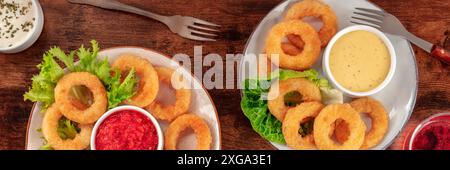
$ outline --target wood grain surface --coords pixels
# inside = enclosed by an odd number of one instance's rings
[[[178,14],[192,16],[222,24],[222,34],[217,42],[201,42],[186,40],[170,32],[163,24],[140,16],[114,11],[109,11],[89,6],[69,4],[66,0],[40,0],[45,16],[45,23],[43,31],[37,42],[28,50],[15,54],[0,54],[0,149],[24,149],[27,121],[33,103],[23,101],[23,94],[31,84],[30,77],[38,72],[36,65],[41,62],[42,53],[51,47],[56,45],[65,50],[77,49],[81,43],[87,44],[92,39],[96,39],[104,48],[127,45],[140,46],[150,48],[172,56],[178,53],[183,53],[193,56],[193,46],[202,45],[204,54],[217,53],[223,56],[228,53],[241,53],[248,38],[261,19],[282,0],[155,0],[121,0],[123,2],[166,15]],[[406,134],[421,121],[432,114],[450,111],[450,67],[438,61],[422,50],[413,46],[416,55],[419,71],[419,92],[414,112],[406,126],[389,149],[401,149]],[[450,0],[394,0],[371,0],[376,4],[399,18],[409,31],[433,43],[443,44],[450,31]],[[221,123],[223,149],[274,149],[269,143],[255,133],[240,109],[240,90],[208,90],[216,105]],[[445,46],[450,49],[450,41]]]

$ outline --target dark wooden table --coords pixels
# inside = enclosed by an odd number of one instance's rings
[[[40,0],[45,16],[45,26],[40,38],[32,47],[21,53],[8,55],[0,54],[0,149],[24,149],[24,145],[27,123],[32,103],[23,101],[22,95],[28,88],[32,75],[37,73],[36,65],[41,62],[42,53],[55,44],[65,50],[77,49],[81,43],[87,44],[91,39],[95,39],[100,43],[102,48],[127,45],[140,46],[158,50],[170,56],[179,53],[183,53],[193,56],[193,45],[203,45],[203,54],[218,53],[223,56],[228,53],[241,53],[248,37],[259,22],[280,0],[141,0],[123,0],[124,2],[163,14],[178,14],[192,16],[219,23],[223,26],[223,32],[218,41],[206,43],[186,40],[172,33],[162,24],[140,16],[95,8],[90,6],[74,5],[62,0]],[[432,114],[441,112],[450,111],[450,71],[449,67],[431,57],[424,51],[414,46],[420,75],[418,96],[413,115],[404,129],[390,148],[395,149],[400,149],[407,133],[420,121]],[[425,0],[373,0],[374,3],[398,17],[411,32],[433,43],[443,43],[450,33],[450,0],[437,0],[433,1]],[[223,149],[273,149],[269,143],[255,133],[240,109],[240,90],[209,90],[218,110],[221,124]],[[450,41],[445,47],[450,48]]]

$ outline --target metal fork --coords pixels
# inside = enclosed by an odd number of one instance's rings
[[[216,29],[221,26],[207,21],[188,16],[182,16],[178,15],[170,16],[165,16],[154,13],[122,3],[116,0],[67,0],[72,3],[82,4],[86,4],[102,8],[122,11],[136,14],[148,17],[156,20],[166,24],[173,33],[176,33],[182,37],[194,40],[203,41],[215,41],[214,37],[218,36],[213,32],[220,32]]]
[[[408,40],[429,53],[434,57],[442,61],[447,64],[450,64],[450,52],[437,44],[433,44],[418,37],[409,32],[401,23],[396,17],[386,12],[372,9],[360,8],[355,8],[355,11],[353,12],[354,16],[350,17],[352,18],[351,23],[370,26],[378,29],[386,33],[401,36]]]

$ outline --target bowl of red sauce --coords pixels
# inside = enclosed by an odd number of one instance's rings
[[[409,136],[405,142],[404,149],[411,150],[450,150],[450,113],[442,113],[431,116],[420,123]]]
[[[133,106],[119,106],[108,111],[103,115],[100,118],[96,123],[93,129],[91,137],[91,149],[94,150],[163,150],[163,135],[160,126],[154,117],[147,111],[141,108]]]

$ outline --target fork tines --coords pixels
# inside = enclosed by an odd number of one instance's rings
[[[210,22],[195,18],[192,17],[192,24],[189,25],[188,28],[191,34],[189,38],[196,40],[205,41],[215,41],[215,39],[213,39],[219,35],[215,34],[218,32],[221,32],[217,29],[222,26]]]
[[[354,16],[350,17],[353,19],[349,22],[356,24],[369,26],[377,28],[381,28],[381,25],[383,20],[385,16],[385,12],[377,10],[364,8],[355,8],[355,11],[353,12]]]

